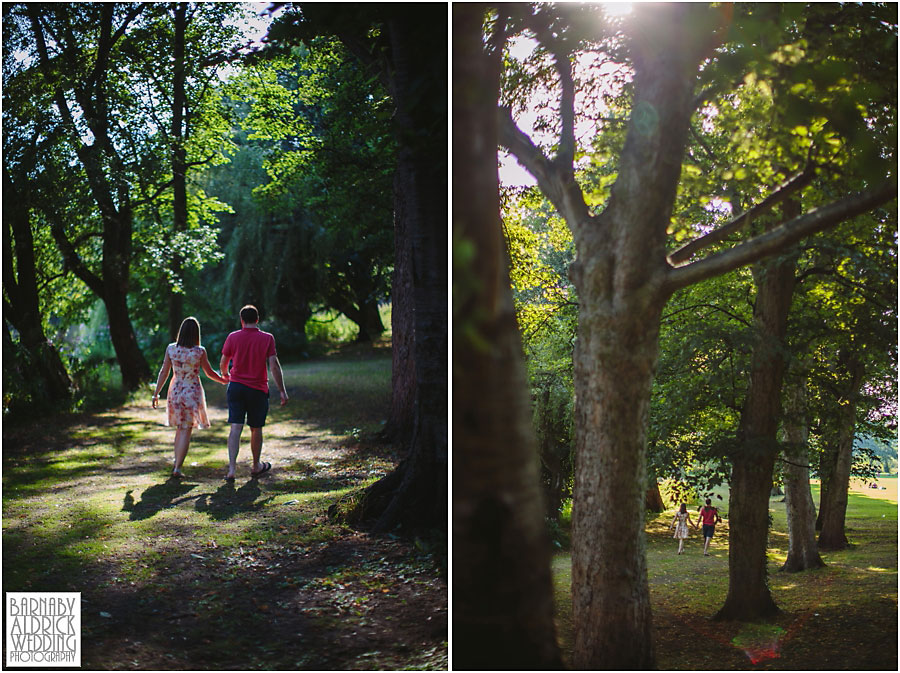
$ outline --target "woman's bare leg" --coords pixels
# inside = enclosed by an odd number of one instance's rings
[[[193,428],[187,427],[185,428],[177,428],[176,431],[174,445],[174,463],[173,474],[182,475],[181,469],[188,450]]]

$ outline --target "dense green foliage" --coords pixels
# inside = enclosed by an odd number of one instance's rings
[[[184,38],[178,37],[174,4],[88,3],[46,5],[7,2],[3,8],[4,345],[4,410],[26,410],[36,400],[76,407],[104,389],[114,391],[124,381],[130,387],[151,374],[132,365],[140,359],[154,367],[170,336],[165,298],[180,294],[184,314],[200,318],[206,347],[213,352],[236,325],[239,306],[252,301],[261,308],[265,326],[278,332],[281,352],[297,357],[310,353],[306,324],[319,336],[328,332],[309,321],[320,312],[331,321],[337,312],[354,322],[358,340],[375,339],[385,330],[382,310],[389,299],[393,249],[392,180],[394,160],[388,96],[336,40],[317,39],[278,56],[250,56],[239,23],[249,17],[247,6],[230,3],[186,3]],[[50,377],[68,374],[78,393],[48,398]],[[175,170],[186,173],[186,222],[178,225]],[[58,372],[34,369],[47,345],[63,359]],[[180,106],[174,96],[178,62],[185,86]],[[137,338],[132,351],[125,348],[128,332]],[[185,54],[173,58],[181,38]]]
[[[775,186],[806,169],[816,173],[798,199],[804,211],[891,173],[896,153],[896,7],[886,6],[793,5],[739,5],[722,11],[730,32],[698,76],[701,105],[694,117],[669,235],[671,251],[721,225],[763,200]],[[839,384],[845,376],[837,355],[852,351],[866,362],[865,380],[858,410],[857,434],[887,439],[896,432],[896,207],[892,204],[818,235],[788,254],[798,254],[797,280],[786,348],[792,376],[808,376],[810,437],[814,465],[837,429],[830,425],[835,405],[843,403]],[[753,271],[749,268],[686,288],[671,298],[664,312],[649,428],[650,472],[679,484],[677,491],[703,493],[725,482],[730,470],[728,455],[738,447],[736,434],[748,383],[750,357],[755,340],[752,318],[756,291]],[[518,316],[529,367],[537,430],[547,481],[553,454],[572,450],[572,352],[577,301],[565,272],[574,255],[570,238],[554,209],[532,189],[506,191],[505,223]],[[593,104],[578,108],[579,123],[596,129],[580,138],[577,179],[593,212],[607,203],[624,137],[624,118],[631,105],[631,72],[614,37],[615,21],[607,18],[608,27],[595,29],[592,51],[583,48],[585,36],[572,34],[563,41],[583,61],[575,70],[577,91]],[[528,53],[520,44],[506,52],[504,97],[517,113],[535,106],[534,139],[552,138],[560,120],[553,103],[560,86],[551,67],[552,54],[540,46]],[[777,209],[712,247],[721,251],[782,216]],[[869,442],[858,443],[854,471],[861,476],[881,469],[870,461]],[[548,480],[551,506],[559,503]],[[725,91],[723,82],[737,83]]]

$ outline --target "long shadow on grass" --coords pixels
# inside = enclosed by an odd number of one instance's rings
[[[219,521],[226,520],[238,514],[259,511],[269,502],[274,499],[274,495],[258,501],[261,491],[257,479],[251,479],[239,488],[235,489],[234,482],[229,481],[220,486],[215,493],[202,495],[198,498],[195,507],[198,512],[205,512],[211,519]]]
[[[132,521],[143,520],[150,518],[162,510],[173,506],[190,498],[179,498],[194,489],[196,485],[187,484],[178,479],[170,477],[166,482],[148,487],[140,496],[140,500],[136,502],[132,494],[134,489],[129,489],[125,495],[122,510],[130,513],[129,519]]]

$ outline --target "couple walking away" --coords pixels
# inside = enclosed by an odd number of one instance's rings
[[[715,524],[721,520],[718,513],[717,508],[711,506],[711,499],[707,498],[705,506],[699,510],[699,521],[695,524],[688,513],[686,504],[682,503],[671,524],[670,529],[675,528],[675,533],[673,537],[679,541],[678,554],[682,554],[684,541],[689,535],[688,523],[698,529],[701,520],[703,525],[703,532],[705,540],[704,547],[704,556],[709,556],[708,548],[714,533]]]
[[[219,373],[212,369],[206,351],[201,344],[199,322],[193,317],[186,318],[180,326],[176,341],[167,347],[152,400],[152,408],[157,408],[159,394],[171,371],[174,376],[167,395],[167,426],[175,426],[173,478],[183,477],[182,466],[187,454],[193,428],[209,428],[210,424],[207,415],[205,395],[199,376],[201,369],[211,380],[227,385],[228,421],[231,426],[227,444],[229,465],[225,480],[234,481],[242,431],[245,421],[250,427],[250,443],[253,460],[250,475],[256,476],[271,470],[271,463],[260,461],[263,440],[262,433],[269,407],[268,370],[270,369],[280,392],[281,406],[288,402],[281,366],[277,356],[273,335],[258,329],[259,313],[253,305],[246,305],[240,311],[241,330],[230,333],[223,344]]]

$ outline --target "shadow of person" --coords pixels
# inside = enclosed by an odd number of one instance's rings
[[[140,496],[140,500],[136,502],[132,494],[133,489],[127,491],[124,497],[122,510],[130,513],[129,519],[132,521],[148,519],[162,510],[173,506],[186,499],[176,500],[196,487],[196,485],[187,484],[176,478],[170,477],[166,482],[148,487]]]
[[[274,498],[273,496],[257,501],[261,494],[258,479],[251,479],[236,490],[233,481],[227,481],[213,493],[200,495],[195,505],[197,511],[206,513],[212,519],[220,521],[228,519],[239,513],[258,511]]]

